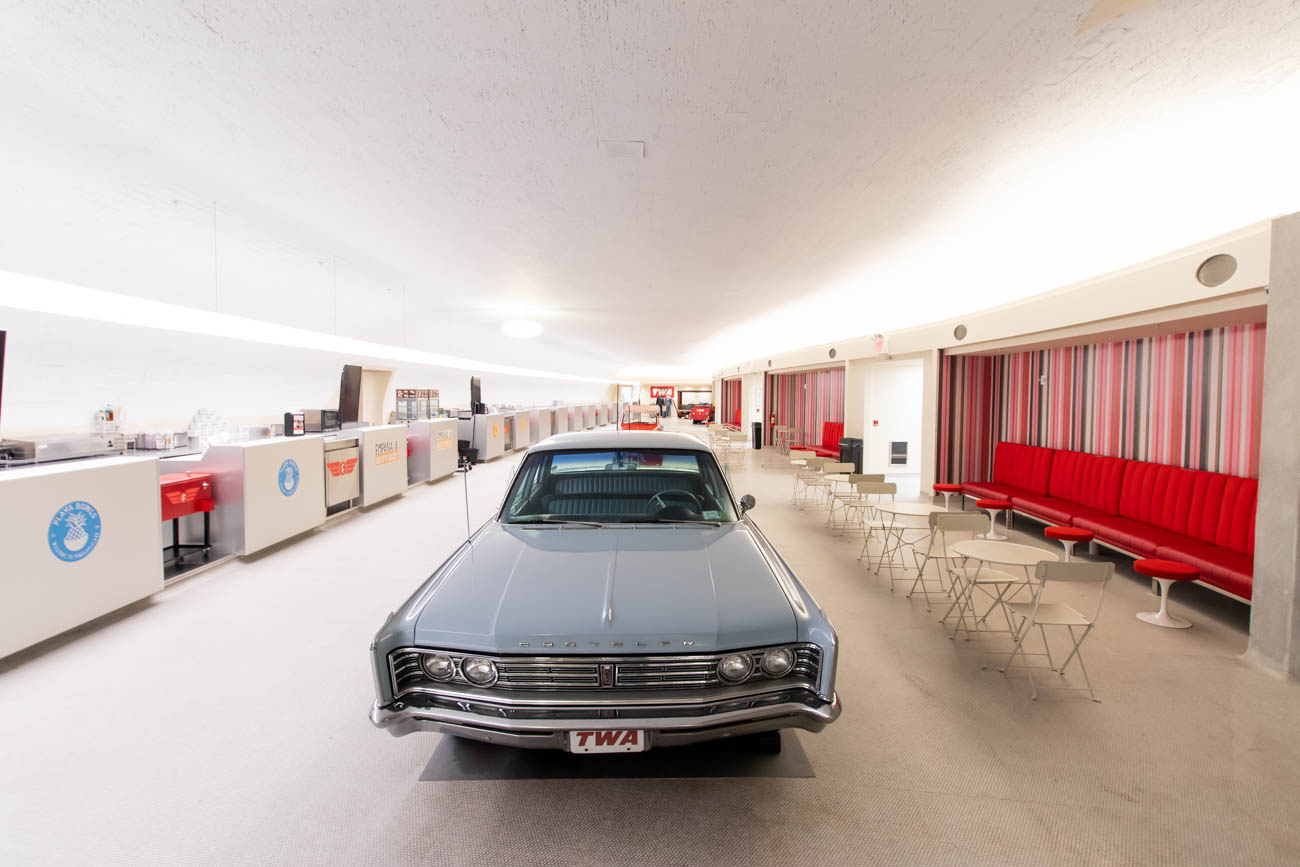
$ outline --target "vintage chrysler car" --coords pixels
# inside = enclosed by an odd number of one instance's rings
[[[458,549],[384,624],[371,645],[378,697],[371,710],[371,722],[397,736],[423,730],[507,745],[587,752],[631,751],[792,728],[819,731],[841,713],[835,686],[837,639],[830,622],[790,568],[745,513],[755,505],[752,496],[736,501],[710,450],[694,437],[680,433],[617,431],[569,433],[549,438],[526,452],[499,512]]]

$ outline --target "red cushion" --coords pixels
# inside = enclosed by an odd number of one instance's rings
[[[1084,508],[1067,500],[1031,493],[1012,495],[1011,499],[1015,508],[1032,516],[1062,524],[1068,524],[1075,515]]]
[[[1044,494],[1048,493],[1048,486],[1054,450],[1046,448],[1007,442],[998,442],[994,455],[993,481],[1025,489],[1033,493]]]
[[[1251,555],[1239,553],[1223,547],[1211,545],[1188,539],[1184,542],[1160,546],[1155,553],[1159,558],[1185,563],[1199,570],[1202,581],[1245,599],[1251,599],[1253,575],[1253,560]]]
[[[1022,489],[1011,486],[989,482],[969,482],[963,484],[963,493],[979,497],[1009,499],[1016,495],[1030,493]]]
[[[1174,561],[1159,559],[1138,559],[1133,565],[1134,570],[1140,574],[1147,575],[1153,577],[1180,580],[1193,580],[1199,576],[1198,569],[1188,564]]]
[[[1226,547],[1239,553],[1253,554],[1255,510],[1258,480],[1144,462],[1129,462],[1125,472],[1118,514],[1211,544]]]
[[[1058,450],[1053,457],[1048,492],[1051,496],[1074,502],[1112,514],[1118,513],[1125,466],[1130,462],[1126,460],[1074,451]]]
[[[1094,534],[1090,531],[1081,528],[1061,526],[1049,526],[1044,529],[1045,535],[1049,538],[1067,541],[1088,541],[1094,538]]]
[[[995,499],[977,499],[976,506],[981,509],[1004,510],[1013,508],[1013,503],[1007,500]]]
[[[959,484],[938,483],[933,485],[933,490],[937,492],[959,493],[963,491],[963,486]]]
[[[1098,540],[1117,546],[1122,549],[1145,557],[1153,557],[1161,544],[1176,544],[1186,538],[1166,530],[1126,518],[1098,513],[1073,517],[1071,525],[1094,531]]]
[[[838,459],[840,453],[837,445],[833,448],[820,445],[805,446],[804,449],[814,451],[818,456]]]

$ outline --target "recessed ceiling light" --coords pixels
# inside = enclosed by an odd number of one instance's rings
[[[519,320],[509,320],[502,323],[501,328],[502,333],[509,337],[523,339],[533,338],[541,334],[543,329],[541,324],[532,320],[517,319]]]

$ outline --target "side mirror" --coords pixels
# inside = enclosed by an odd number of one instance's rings
[[[742,496],[739,502],[742,515],[752,509],[756,506],[756,501],[753,495],[747,494]]]

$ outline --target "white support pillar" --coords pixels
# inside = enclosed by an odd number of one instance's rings
[[[1289,678],[1300,674],[1300,459],[1300,391],[1294,374],[1300,367],[1300,344],[1293,338],[1300,333],[1300,212],[1272,222],[1263,402],[1261,425],[1260,464],[1250,636],[1247,657],[1262,668]]]

